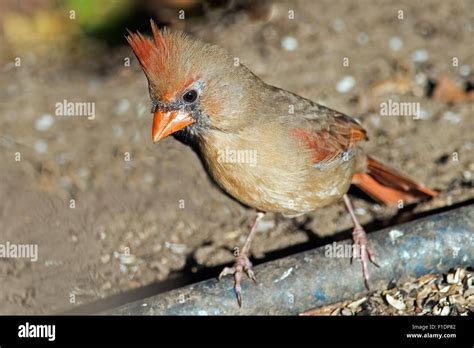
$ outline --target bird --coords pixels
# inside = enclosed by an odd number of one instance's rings
[[[223,48],[203,42],[179,31],[160,28],[151,20],[151,36],[129,31],[126,37],[147,79],[153,117],[151,137],[154,143],[170,136],[191,147],[201,160],[210,177],[222,190],[245,206],[255,209],[256,215],[244,244],[237,252],[234,267],[225,267],[218,277],[234,276],[234,290],[240,307],[243,300],[241,283],[244,274],[256,282],[250,259],[252,241],[259,223],[266,213],[278,213],[290,218],[309,213],[342,200],[353,222],[352,242],[362,266],[362,275],[367,288],[369,283],[369,261],[377,266],[367,235],[357,217],[347,193],[352,183],[360,188],[376,201],[387,204],[411,203],[437,196],[437,192],[405,176],[367,155],[359,145],[368,139],[367,133],[356,119],[288,91],[265,83]]]

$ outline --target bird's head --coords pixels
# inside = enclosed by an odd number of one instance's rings
[[[226,51],[216,46],[205,44],[198,40],[193,39],[180,32],[171,32],[165,29],[160,31],[152,20],[153,39],[137,33],[130,33],[127,39],[142,67],[148,80],[154,118],[152,129],[152,140],[156,142],[172,134],[178,139],[184,142],[192,142],[204,136],[206,132],[213,131],[231,132],[243,127],[245,122],[239,114],[246,106],[245,89],[255,77],[250,71],[240,64],[235,64],[235,58],[231,57]]]

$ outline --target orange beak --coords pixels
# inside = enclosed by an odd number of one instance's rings
[[[157,111],[154,115],[152,130],[152,139],[154,143],[178,131],[195,122],[189,115],[191,113],[182,111],[177,111],[161,112]]]

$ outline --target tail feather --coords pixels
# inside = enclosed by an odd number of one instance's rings
[[[429,198],[435,197],[438,193],[411,179],[403,175],[375,160],[369,157],[367,160],[367,173],[356,173],[353,177],[352,181],[356,186],[360,188],[376,201],[389,205],[392,204],[398,204],[398,202],[403,201],[406,203],[410,203]]]

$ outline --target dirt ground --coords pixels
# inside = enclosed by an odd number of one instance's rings
[[[151,139],[151,114],[146,80],[124,39],[123,45],[105,48],[97,44],[80,44],[69,47],[15,45],[15,42],[2,42],[0,57],[0,226],[0,242],[38,244],[38,260],[0,258],[0,314],[31,314],[58,313],[117,294],[147,286],[152,293],[164,280],[171,287],[186,279],[217,276],[220,268],[233,260],[232,249],[242,243],[254,213],[220,192],[209,180],[199,160],[191,150],[170,138],[153,146]],[[186,21],[184,29],[199,38],[226,48],[266,82],[281,87],[358,118],[366,129],[371,140],[363,145],[368,153],[442,193],[435,200],[404,211],[379,206],[356,190],[351,191],[359,218],[371,230],[412,218],[418,213],[474,199],[474,111],[472,102],[448,102],[431,97],[425,90],[445,77],[461,88],[471,88],[474,77],[474,32],[473,1],[418,1],[303,1],[275,1],[264,14],[214,12]],[[350,238],[351,221],[342,203],[292,220],[269,214],[262,223],[252,246],[253,260],[258,263],[292,252],[320,246],[326,237],[345,231],[342,237]],[[380,116],[380,102],[388,99],[421,103],[421,118]],[[55,104],[64,100],[95,102],[96,118],[55,116]],[[14,65],[15,56],[23,59],[20,68]],[[131,58],[131,67],[123,66],[126,57]],[[289,10],[294,11],[295,19],[288,19]],[[453,57],[459,58],[457,66],[453,66]]]

